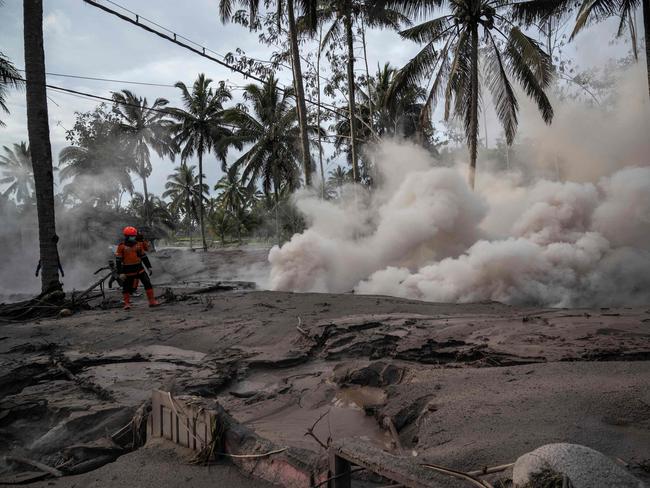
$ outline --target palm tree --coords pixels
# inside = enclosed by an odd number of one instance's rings
[[[8,114],[9,110],[5,102],[7,87],[13,87],[15,88],[19,86],[20,82],[19,80],[20,76],[11,61],[0,52],[0,110]],[[4,122],[0,119],[0,127],[5,126]]]
[[[173,161],[174,147],[171,136],[171,129],[174,123],[166,117],[162,109],[168,105],[168,100],[158,97],[150,108],[146,98],[138,97],[128,89],[121,92],[113,94],[114,106],[113,110],[120,116],[120,128],[127,136],[127,141],[135,159],[136,171],[143,181],[144,201],[144,210],[148,208],[149,195],[146,178],[150,176],[152,169],[150,158],[150,147],[161,157],[170,155]],[[149,218],[145,212],[144,221],[149,226]]]
[[[251,187],[261,178],[263,192],[268,195],[274,194],[277,202],[280,190],[284,185],[293,190],[298,186],[300,151],[299,147],[300,131],[297,122],[297,109],[289,102],[293,94],[290,90],[282,92],[278,88],[276,79],[271,75],[264,85],[248,84],[244,90],[244,99],[251,105],[252,114],[242,108],[230,109],[227,114],[227,120],[238,128],[234,137],[239,143],[251,146],[240,158],[232,164],[231,169],[236,172],[243,168],[241,179]],[[309,126],[307,129],[315,133],[317,129]]]
[[[403,25],[409,25],[411,21],[396,10],[389,8],[384,2],[370,2],[363,0],[326,0],[322,5],[318,12],[320,22],[332,22],[323,40],[321,48],[341,38],[341,31],[344,31],[345,43],[347,47],[347,89],[349,120],[347,124],[349,128],[349,137],[350,155],[353,172],[353,178],[355,182],[360,182],[361,178],[358,162],[357,120],[358,116],[356,108],[356,93],[354,69],[355,63],[353,25],[356,20],[360,20],[364,26],[387,28],[397,30]]]
[[[218,193],[217,200],[218,205],[231,212],[238,213],[249,204],[251,198],[252,192],[250,187],[244,184],[239,174],[238,168],[233,166],[227,172],[217,183],[214,188]]]
[[[217,206],[224,212],[220,213],[217,220],[221,219],[222,223],[218,226],[222,231],[225,220],[230,220],[236,227],[238,237],[241,242],[241,231],[246,228],[250,227],[250,209],[255,204],[257,197],[257,193],[255,189],[245,184],[239,175],[238,167],[233,166],[227,172],[219,181],[215,186],[215,190],[219,192],[216,201]]]
[[[481,94],[479,79],[480,65],[484,64],[487,86],[492,95],[497,115],[503,126],[508,144],[512,143],[517,130],[519,105],[510,78],[519,82],[528,96],[536,102],[545,122],[550,123],[553,116],[553,110],[544,90],[551,82],[553,70],[551,59],[534,39],[527,36],[507,18],[512,3],[498,0],[434,0],[436,5],[449,7],[450,13],[424,22],[401,32],[402,37],[424,44],[424,48],[401,69],[395,89],[399,90],[404,83],[410,84],[433,76],[430,90],[423,111],[423,119],[430,117],[431,111],[439,96],[445,94],[445,120],[448,120],[452,105],[456,116],[463,118],[470,155],[469,184],[474,189]],[[431,9],[432,3],[406,0],[403,7],[405,11],[418,14],[426,13]]]
[[[420,126],[419,120],[426,98],[427,91],[417,84],[403,84],[399,90],[393,90],[393,86],[396,79],[397,70],[386,63],[383,67],[379,68],[374,76],[370,78],[367,86],[368,90],[358,89],[357,117],[364,117],[368,122],[362,126],[356,126],[357,140],[361,148],[369,141],[382,136],[395,136],[414,140],[435,153],[432,124],[425,123]],[[336,155],[346,150],[347,160],[351,164],[351,154],[349,150],[349,136],[350,130],[349,117],[339,117],[333,127],[333,131],[337,137],[334,142]],[[360,161],[359,168],[361,180],[368,184],[372,184],[371,160],[365,152],[361,151],[359,157]]]
[[[0,170],[4,176],[0,180],[0,184],[8,184],[3,194],[6,196],[13,195],[18,203],[24,203],[31,199],[34,189],[33,171],[29,148],[26,142],[22,142],[19,144],[14,144],[13,149],[6,146],[2,146],[6,155],[0,156]]]
[[[282,17],[286,11],[288,22],[288,33],[294,86],[300,135],[299,139],[306,187],[312,185],[312,163],[308,135],[309,131],[301,61],[298,43],[298,32],[295,14],[294,0],[286,0],[286,7],[282,0],[276,0],[277,15],[279,31]],[[220,0],[220,13],[222,22],[226,23],[234,17],[233,7],[238,4],[249,10],[249,21],[251,25],[256,21],[259,10],[260,0]],[[316,12],[317,0],[297,0],[298,6],[304,14],[304,21],[310,30],[315,30],[317,18]]]
[[[105,205],[113,201],[119,208],[119,198],[123,192],[133,193],[133,184],[130,173],[134,168],[134,162],[125,137],[115,119],[100,107],[93,112],[78,115],[79,120],[75,125],[75,130],[68,132],[68,138],[73,144],[62,149],[59,155],[60,179],[72,181],[63,187],[64,193],[75,197],[82,202],[97,205]]]
[[[42,294],[62,288],[59,278],[58,269],[59,263],[57,246],[58,238],[56,234],[52,159],[49,130],[43,40],[43,11],[42,0],[23,0],[24,46],[28,135],[33,168],[39,230],[40,259],[42,268],[41,277]]]
[[[199,185],[203,188],[203,155],[213,151],[225,167],[228,146],[232,143],[232,132],[224,123],[224,103],[232,98],[231,94],[222,81],[214,91],[210,85],[212,81],[203,74],[199,74],[193,85],[191,93],[183,82],[177,82],[175,86],[181,90],[185,109],[171,109],[170,113],[178,122],[174,127],[175,136],[174,142],[177,146],[182,147],[180,153],[182,161],[186,161],[196,153],[199,161]],[[203,201],[199,199],[199,219],[203,248],[207,250],[205,235]]]
[[[161,233],[165,233],[175,227],[174,214],[171,210],[169,205],[158,197],[150,194],[147,201],[142,193],[135,192],[127,208],[127,212],[136,217],[142,222],[143,226],[151,228],[154,232]]]
[[[346,169],[339,165],[334,169],[329,172],[328,182],[332,187],[336,188],[340,188],[344,185],[352,181],[350,171]]]
[[[638,7],[642,7],[644,23],[645,44],[649,97],[650,95],[650,0],[581,0],[577,14],[575,26],[571,35],[571,39],[590,23],[597,22],[610,17],[620,17],[617,36],[621,36],[628,25],[633,29],[633,24],[630,20]],[[515,4],[512,9],[516,20],[520,20],[528,24],[538,21],[545,21],[552,17],[562,15],[567,12],[576,0],[527,0]]]
[[[371,93],[361,92],[362,104],[374,107],[374,116],[372,122],[375,132],[380,136],[398,136],[406,138],[417,136],[423,144],[430,141],[422,140],[425,135],[420,129],[427,129],[426,125],[421,128],[419,124],[419,117],[424,107],[427,93],[424,88],[416,84],[402,86],[400,90],[391,90],[397,78],[398,70],[386,62],[383,67],[378,67],[376,74],[371,80],[370,85]]]
[[[165,186],[166,190],[163,194],[163,198],[170,198],[170,211],[184,214],[186,221],[187,234],[190,241],[190,247],[192,247],[192,220],[199,220],[200,216],[197,207],[202,207],[209,190],[207,185],[197,182],[197,177],[195,173],[196,166],[189,166],[182,164],[174,169],[174,173],[168,176]]]

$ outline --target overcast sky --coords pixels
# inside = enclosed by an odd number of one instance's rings
[[[44,0],[44,21],[46,68],[47,72],[172,85],[179,80],[190,85],[201,71],[214,80],[225,80],[239,87],[249,81],[225,68],[108,14],[79,0]],[[271,51],[269,47],[258,44],[257,35],[238,25],[221,25],[218,14],[218,0],[119,0],[118,3],[221,54],[241,48],[250,56],[268,59]],[[65,130],[74,124],[74,112],[92,110],[99,102],[48,90],[53,157],[56,165],[59,151],[66,145]],[[115,91],[127,88],[152,101],[157,97],[167,98],[172,106],[181,104],[177,88],[128,85],[118,83],[81,80],[50,75],[47,83],[108,97]],[[22,0],[6,0],[1,10],[0,50],[21,70],[24,66],[22,26]],[[612,23],[589,30],[580,36],[572,49],[578,49],[581,66],[598,65],[608,58],[626,52],[627,46],[609,44],[613,29]],[[369,62],[372,72],[377,63],[388,62],[399,67],[417,52],[418,46],[402,40],[394,33],[372,32],[368,35]],[[24,92],[12,92],[7,99],[11,115],[1,114],[7,126],[0,129],[0,145],[8,145],[27,139]],[[176,163],[156,158],[149,184],[151,192],[161,195],[166,178]],[[205,172],[211,188],[220,176],[219,163],[211,156],[204,161]],[[286,84],[291,80],[286,71],[279,76]],[[234,96],[239,97],[242,91],[235,89]],[[141,189],[141,182],[136,181],[136,189]]]

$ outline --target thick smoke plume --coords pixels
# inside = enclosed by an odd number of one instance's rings
[[[524,177],[519,172],[479,173],[480,182],[476,194],[465,184],[465,167],[442,167],[427,153],[413,145],[385,140],[378,148],[374,159],[383,185],[371,194],[349,187],[341,201],[326,202],[304,193],[296,199],[309,224],[308,230],[269,252],[271,288],[281,290],[383,294],[434,301],[459,302],[494,300],[515,304],[534,304],[550,306],[602,306],[647,304],[650,300],[650,155],[647,92],[640,78],[632,76],[637,82],[622,81],[616,101],[606,110],[565,103],[557,106],[561,134],[540,131],[536,124],[527,124],[538,143],[531,150],[529,171],[551,154],[562,163],[562,181]],[[577,120],[590,120],[588,128],[576,124]],[[627,122],[635,119],[634,128]]]

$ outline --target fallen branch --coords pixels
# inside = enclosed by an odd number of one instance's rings
[[[307,431],[303,436],[308,436],[313,438],[323,449],[327,450],[329,448],[329,444],[331,441],[331,437],[328,441],[327,444],[321,441],[318,437],[314,432],[316,426],[324,417],[330,413],[330,410],[328,410],[322,414]]]
[[[98,396],[101,399],[107,401],[113,401],[114,399],[110,392],[99,386],[87,380],[79,378],[68,369],[58,360],[53,360],[54,366],[70,380],[74,382],[83,390],[91,392]]]
[[[299,315],[298,320],[298,324],[296,327],[297,330],[303,335],[308,338],[309,338],[309,334],[306,330],[301,327],[302,323],[301,321],[301,317]]]
[[[218,455],[232,458],[243,459],[249,459],[262,458],[281,453],[289,449],[287,447],[283,448],[272,451],[266,453],[254,454],[239,454],[221,453],[217,453]]]
[[[43,472],[48,473],[57,478],[62,477],[64,474],[60,471],[54,468],[34,460],[29,459],[20,457],[10,456],[4,456],[3,459],[6,462],[13,462],[28,465],[38,469]]]
[[[455,470],[441,466],[430,464],[422,464],[423,467],[434,470],[440,473],[448,475],[456,478],[463,479],[467,481],[480,488],[494,488],[491,484],[486,481],[481,480],[467,473]]]
[[[492,467],[485,467],[482,469],[468,472],[467,474],[471,476],[478,476],[495,473],[503,471],[515,465],[513,463],[509,463],[503,465]]]

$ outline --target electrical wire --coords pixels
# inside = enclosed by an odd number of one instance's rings
[[[124,7],[111,0],[104,0],[105,2],[115,6],[136,17],[135,19],[114,10],[93,0],[82,0],[86,3],[123,20],[195,53],[244,76],[244,77],[252,79],[261,83],[265,83],[265,79],[206,53],[209,52],[225,60],[224,56],[183,36],[176,33],[168,28],[163,26]],[[308,98],[305,98],[305,102],[323,109],[345,119],[350,119],[349,114],[335,106],[331,106],[327,104],[319,103]],[[277,88],[283,92],[294,91],[290,88],[280,86]],[[162,32],[150,26],[140,22],[141,19],[158,28],[166,32]],[[363,120],[357,116],[358,120],[365,125]],[[178,40],[181,39],[186,42]]]
[[[90,76],[75,75],[58,73],[46,72],[46,76],[51,76],[68,78],[85,80],[98,81],[126,84],[160,87],[175,88],[175,85],[171,84],[167,84],[151,82],[144,82],[124,80],[105,78]],[[24,72],[23,68],[16,71]]]

